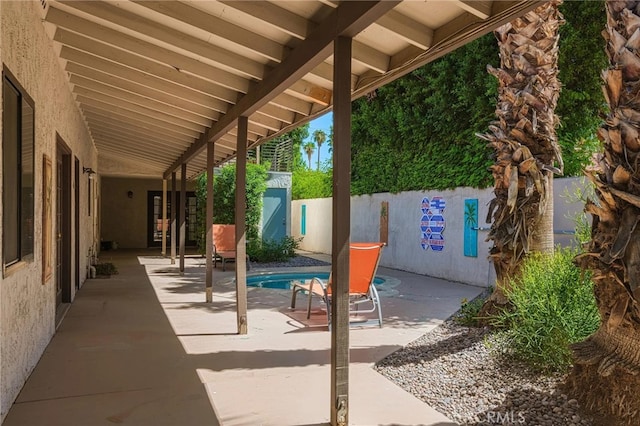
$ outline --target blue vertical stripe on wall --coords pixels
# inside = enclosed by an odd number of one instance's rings
[[[306,235],[306,205],[301,205],[301,235]]]
[[[465,199],[464,216],[464,256],[471,257],[477,257],[478,233],[478,199]]]

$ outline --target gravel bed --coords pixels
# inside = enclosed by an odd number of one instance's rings
[[[251,261],[251,266],[257,268],[268,268],[291,267],[298,267],[319,266],[323,266],[330,265],[330,263],[304,256],[298,255],[284,262],[274,262],[260,263]]]
[[[582,412],[577,401],[562,393],[561,386],[564,380],[564,375],[543,376],[533,372],[525,366],[501,356],[490,348],[497,343],[498,338],[486,328],[472,328],[459,325],[450,320],[378,363],[375,369],[386,377],[456,422],[462,425],[496,425],[586,426],[593,424],[591,418]]]

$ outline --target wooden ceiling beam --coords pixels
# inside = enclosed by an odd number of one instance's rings
[[[282,122],[279,121],[260,113],[258,110],[256,113],[252,114],[249,118],[249,122],[254,124],[260,127],[276,132],[280,130],[284,126]]]
[[[162,120],[157,120],[143,116],[135,116],[127,111],[112,107],[110,108],[100,107],[90,104],[81,104],[82,109],[97,114],[114,121],[126,123],[143,128],[150,128],[182,139],[187,138],[196,139],[199,135],[197,132],[183,129],[175,130],[175,126],[163,125]]]
[[[179,31],[123,9],[114,4],[100,1],[58,0],[64,5],[81,11],[120,26],[176,47],[211,61],[229,72],[251,79],[261,79],[265,72],[266,66],[252,61],[248,61],[242,55],[223,49],[205,41]]]
[[[133,149],[150,152],[154,155],[159,154],[161,158],[168,161],[174,156],[176,151],[179,151],[179,147],[169,147],[161,145],[154,141],[140,139],[129,136],[129,137],[107,132],[97,131],[97,130],[91,133],[97,140],[103,140],[116,141],[131,147]]]
[[[152,111],[116,100],[114,101],[107,101],[93,97],[88,97],[84,95],[76,94],[76,100],[83,105],[88,105],[100,109],[107,110],[137,119],[140,121],[145,121],[156,125],[161,128],[171,130],[190,136],[196,137],[206,130],[205,126],[200,125],[183,121],[169,115]]]
[[[129,93],[119,93],[114,90],[107,94],[82,87],[76,86],[74,89],[74,93],[88,98],[97,100],[109,104],[138,112],[158,118],[163,116],[168,117],[168,121],[177,124],[188,122],[200,127],[204,126],[205,128],[211,126],[212,120],[174,108],[172,108],[164,104],[155,102],[146,98],[140,97],[135,97]]]
[[[122,150],[128,154],[135,154],[139,155],[143,158],[151,157],[162,162],[168,162],[173,154],[160,149],[158,147],[154,148],[143,144],[138,144],[137,146],[130,142],[120,140],[110,136],[104,136],[99,139],[98,149],[100,150],[100,144],[103,147],[108,146],[112,148],[117,148]]]
[[[227,6],[259,19],[267,25],[285,33],[300,40],[304,40],[309,33],[315,28],[316,24],[298,15],[280,7],[276,4],[264,1],[250,1],[222,0],[221,2]]]
[[[166,170],[165,177],[170,175],[180,165],[187,162],[201,151],[209,140],[215,140],[226,133],[235,126],[237,118],[243,115],[249,116],[307,73],[327,58],[331,54],[333,41],[340,35],[353,37],[398,4],[397,1],[370,1],[348,2],[342,3],[279,65],[271,71],[269,75],[246,94],[217,122],[207,131],[206,136],[195,143]]]
[[[492,0],[455,0],[459,7],[479,18],[484,20],[492,15]]]
[[[220,45],[220,41],[233,43],[237,48],[244,49],[255,53],[270,61],[281,62],[288,52],[282,45],[247,29],[236,25],[217,17],[206,13],[188,4],[179,2],[156,1],[146,0],[142,1],[132,0],[136,3],[148,9],[197,28],[211,34],[210,42],[215,45]]]
[[[60,56],[68,61],[91,68],[158,90],[163,91],[174,96],[197,103],[201,105],[219,112],[226,112],[229,106],[229,104],[209,95],[203,93],[144,72],[127,67],[85,52],[81,51],[69,46],[62,46]]]
[[[154,127],[148,128],[145,129],[134,124],[127,123],[123,121],[116,121],[102,115],[97,111],[95,112],[89,109],[83,111],[86,118],[89,123],[90,127],[94,126],[106,130],[113,129],[118,132],[146,136],[169,143],[188,146],[192,143],[193,139],[185,136],[177,137],[175,135],[164,132]]]
[[[293,123],[295,119],[295,113],[293,112],[273,104],[274,103],[270,103],[260,108],[259,112],[264,115],[275,119],[287,124]]]
[[[376,23],[378,25],[393,33],[407,42],[423,50],[426,50],[431,47],[433,40],[433,30],[430,28],[394,10],[392,10],[380,18]]]
[[[120,48],[171,66],[180,70],[186,70],[201,77],[214,76],[210,81],[229,89],[243,93],[247,92],[251,84],[250,80],[182,54],[144,40],[88,20],[58,8],[53,3],[48,10],[46,20],[58,26]]]
[[[65,70],[70,74],[70,82],[74,85],[98,91],[111,90],[113,89],[160,102],[206,118],[214,117],[217,112],[212,109],[172,95],[160,90],[155,89],[115,76],[79,64],[68,62]]]
[[[327,106],[331,103],[332,97],[332,91],[319,86],[301,85],[299,80],[286,90],[287,93],[295,97],[325,106]]]
[[[258,2],[232,1],[226,1],[226,5],[241,11],[257,18],[268,24],[296,37],[300,40],[304,40],[318,25],[299,16],[283,10],[276,5],[268,6],[256,4]],[[389,56],[369,46],[354,40],[353,45],[353,59],[366,67],[382,73],[388,71]],[[330,69],[330,82],[332,79],[332,69],[330,65],[326,64]],[[315,69],[310,71],[313,75],[322,70]],[[324,74],[319,74],[320,77],[328,77]],[[280,16],[287,16],[286,20]],[[265,10],[267,13],[260,13]],[[331,4],[332,8],[336,6]]]
[[[143,73],[155,76],[203,93],[220,100],[222,109],[228,103],[234,103],[238,97],[238,92],[221,86],[188,73],[182,72],[174,67],[162,64],[128,52],[105,43],[85,37],[62,28],[58,28],[54,35],[54,40],[64,45],[72,47],[98,57],[112,61]]]
[[[148,133],[130,131],[122,129],[118,127],[103,124],[95,120],[91,120],[91,132],[95,131],[104,134],[111,134],[115,136],[126,138],[131,138],[135,140],[152,141],[161,146],[172,147],[177,150],[184,149],[185,145],[184,141],[173,141],[158,137]]]
[[[135,159],[142,162],[146,164],[154,164],[160,167],[164,167],[166,162],[156,160],[151,157],[138,152],[115,146],[112,146],[105,142],[103,145],[98,147],[98,156],[102,153],[109,153],[120,158],[123,158],[123,153],[126,154],[126,158]]]

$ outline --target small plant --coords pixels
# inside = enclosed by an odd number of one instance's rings
[[[461,306],[459,310],[454,317],[454,321],[458,324],[466,326],[478,326],[478,315],[487,297],[479,296],[469,302],[466,298],[462,298]],[[490,291],[485,294],[491,294]]]
[[[95,265],[96,273],[97,276],[109,276],[118,274],[118,272],[117,268],[113,263],[107,262],[105,263],[99,263]]]
[[[302,238],[296,239],[290,236],[285,236],[281,241],[265,240],[253,240],[248,243],[247,250],[249,256],[251,260],[260,263],[286,261],[286,260],[295,256],[295,250],[297,249]]]
[[[534,368],[545,371],[563,371],[570,367],[572,358],[569,345],[583,340],[598,328],[600,320],[593,292],[593,284],[588,274],[581,271],[571,262],[577,251],[569,249],[558,249],[552,254],[533,254],[526,259],[523,266],[521,278],[517,279],[506,293],[514,309],[501,312],[494,320],[497,326],[504,329],[502,351],[530,364]]]

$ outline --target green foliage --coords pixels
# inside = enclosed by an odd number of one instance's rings
[[[306,168],[306,162],[303,157],[302,153],[301,148],[305,139],[309,137],[309,124],[307,123],[279,137],[281,138],[289,138],[292,140],[293,158],[293,167],[292,171],[300,170]]]
[[[259,239],[259,224],[262,212],[263,195],[266,190],[267,169],[266,165],[247,164],[246,181],[246,216],[247,240],[250,241]],[[214,224],[235,224],[235,163],[221,168],[219,174],[214,177]],[[206,245],[204,236],[205,224],[206,192],[206,174],[203,174],[198,178],[196,192],[198,210],[197,215],[198,248],[201,253],[205,253]]]
[[[576,252],[570,249],[557,249],[554,254],[532,254],[525,260],[522,271],[522,277],[512,283],[512,289],[506,294],[513,306],[513,310],[505,310],[495,319],[496,325],[506,328],[503,335],[503,350],[518,359],[525,361],[533,367],[545,371],[565,371],[571,364],[570,344],[583,340],[599,327],[599,316],[593,292],[593,286],[590,276],[582,273],[572,262]]]
[[[117,268],[114,264],[109,262],[104,262],[106,263],[99,263],[95,265],[96,273],[97,276],[107,276],[119,274]]]
[[[587,202],[588,199],[595,200],[597,199],[595,193],[595,184],[585,178],[583,183],[579,185],[574,183],[571,188],[565,188],[564,194],[560,195],[570,203],[579,203],[583,205]],[[571,215],[567,214],[567,218],[573,221],[575,225],[575,239],[577,244],[581,247],[591,241],[591,216],[583,210]]]
[[[295,256],[295,252],[303,238],[296,239],[290,236],[286,236],[281,241],[265,240],[251,240],[247,246],[247,253],[252,261],[261,263],[268,262],[275,262],[284,261]]]
[[[479,296],[469,302],[465,297],[462,301],[461,306],[459,310],[454,317],[454,321],[460,325],[469,326],[478,326],[479,313],[487,297],[481,297]],[[487,294],[491,294],[488,291]]]
[[[308,142],[302,147],[308,158],[308,169],[310,170],[312,169],[311,164],[312,157],[316,147],[314,143],[312,142]]]
[[[436,61],[420,68],[404,77],[377,90],[374,99],[362,98],[354,103],[352,123],[353,140],[352,157],[352,193],[357,194],[384,192],[396,192],[420,189],[443,189],[461,186],[486,187],[491,183],[491,175],[487,169],[492,164],[486,144],[474,135],[478,132],[484,132],[495,116],[497,82],[485,71],[486,63],[498,64],[497,44],[491,34],[477,40]]]
[[[431,189],[451,189],[459,186],[488,187],[493,181],[488,168],[493,162],[491,152],[475,134],[487,132],[489,123],[494,120],[497,96],[497,80],[486,72],[486,64],[500,65],[497,43],[493,34],[488,34],[377,90],[373,98],[362,98],[354,102],[352,124],[352,194]],[[562,7],[567,23],[561,29],[559,60],[560,76],[563,86],[556,112],[562,117],[558,136],[563,152],[566,176],[579,175],[590,156],[600,146],[594,134],[600,121],[599,112],[603,106],[599,74],[606,64],[601,33],[605,22],[604,3],[600,0],[565,2]]]
[[[601,88],[601,71],[607,67],[607,60],[604,49],[605,43],[600,32],[605,28],[606,18],[604,1],[566,1],[560,8],[567,22],[560,29],[559,54],[559,78],[563,85],[556,110],[561,119],[561,124],[557,131],[558,139],[562,149],[566,176],[576,176],[581,174],[583,168],[589,161],[592,153],[602,148],[594,133],[602,121],[600,114],[605,109],[605,103]]]
[[[332,176],[331,172],[326,172],[310,170],[296,170],[292,176],[292,199],[296,200],[299,199],[321,198],[330,197],[332,194]]]

